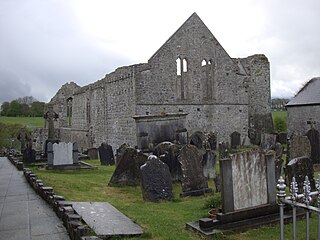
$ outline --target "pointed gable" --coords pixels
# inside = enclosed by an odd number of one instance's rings
[[[177,53],[182,52],[186,53],[188,49],[189,51],[197,47],[202,47],[208,45],[210,42],[210,47],[212,52],[212,45],[219,49],[219,52],[223,52],[223,55],[231,59],[230,57],[211,32],[196,13],[193,13],[181,26],[152,56],[149,60],[149,63],[154,58],[158,57],[163,52],[167,52],[168,45],[176,44]],[[218,51],[214,51],[211,55],[216,53]],[[210,58],[209,56],[206,58]]]

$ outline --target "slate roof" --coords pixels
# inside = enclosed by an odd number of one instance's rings
[[[320,105],[320,77],[316,77],[318,78],[313,78],[303,86],[295,96],[286,106],[287,107],[303,105]]]

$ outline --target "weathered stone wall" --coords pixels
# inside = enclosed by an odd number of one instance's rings
[[[235,131],[240,133],[242,139],[248,136],[248,105],[193,105],[189,105],[137,105],[137,115],[143,115],[147,112],[155,113],[160,114],[161,110],[167,113],[181,112],[179,113],[189,113],[186,117],[186,127],[188,131],[188,135],[191,136],[195,131],[208,132],[212,131],[217,134],[218,141],[230,142],[230,134]]]
[[[243,59],[239,59],[248,75],[246,82],[248,94],[249,114],[249,127],[253,129],[260,134],[263,132],[271,132],[273,129],[273,125],[271,111],[271,103],[270,80],[270,65],[268,60],[266,56],[262,54],[257,54]]]
[[[135,122],[133,118],[135,114],[136,103],[135,96],[135,73],[136,69],[140,65],[135,65],[131,66],[118,68],[115,72],[108,74],[104,80],[105,84],[106,114],[106,128],[104,132],[106,138],[106,142],[111,145],[115,149],[124,143],[127,143],[132,146],[136,146],[136,129]]]
[[[186,126],[189,136],[196,131],[207,132],[211,131],[217,133],[218,141],[230,141],[230,134],[235,131],[239,132],[243,138],[247,137],[250,126],[262,128],[267,132],[272,127],[270,95],[270,76],[268,59],[263,55],[256,55],[243,59],[232,59],[197,15],[193,14],[159,50],[151,57],[147,63],[118,68],[100,80],[87,86],[73,90],[71,139],[78,142],[82,148],[98,147],[102,142],[106,142],[116,148],[125,143],[135,146],[137,142],[136,123],[132,116],[157,115],[164,113],[187,113]],[[58,93],[53,99],[59,99],[59,101],[52,101],[61,116],[58,127],[66,127],[66,113],[65,96],[70,94]],[[66,139],[68,138],[65,131],[61,136]]]
[[[74,92],[81,88],[74,82],[70,82],[63,85],[58,91],[55,96],[51,99],[50,103],[53,104],[53,109],[59,116],[59,117],[54,123],[55,128],[66,127],[70,127],[69,121],[67,115],[67,103],[69,98],[72,102],[73,100],[73,96]]]
[[[306,135],[306,134],[310,128],[310,124],[306,124],[308,120],[312,119],[317,122],[314,126],[315,129],[320,132],[320,106],[318,105],[315,105],[311,106],[297,106],[287,107],[287,120],[288,136],[292,136],[291,135],[294,131],[300,135]]]

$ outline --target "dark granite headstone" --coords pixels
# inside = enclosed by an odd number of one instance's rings
[[[312,162],[310,158],[306,157],[301,157],[293,159],[287,164],[286,171],[288,180],[291,184],[292,178],[294,176],[298,184],[299,192],[303,192],[303,183],[305,179],[305,176],[308,176],[311,186],[311,190],[315,190],[314,172]]]
[[[146,163],[140,167],[141,171],[141,186],[144,200],[154,201],[165,200],[169,200],[173,199],[172,186],[171,176],[170,174],[169,167],[154,155],[150,155]]]
[[[158,144],[154,149],[154,154],[159,157],[161,161],[168,165],[171,175],[172,180],[175,181],[180,181],[182,177],[181,165],[180,164],[178,160],[178,156],[180,152],[181,146],[170,142],[165,142]]]
[[[53,150],[53,144],[52,142],[48,142],[47,144],[47,148],[46,153],[47,151],[47,157],[48,165],[51,166],[53,165],[53,157],[54,159]]]
[[[277,139],[276,141],[282,144],[287,144],[287,132],[281,132],[277,134]]]
[[[266,151],[271,150],[275,148],[276,140],[276,136],[275,134],[263,133],[261,139],[261,145],[262,149]]]
[[[140,169],[141,166],[146,163],[147,159],[147,156],[142,153],[141,151],[137,151],[136,149],[129,147],[130,148],[126,148],[126,149],[118,163],[116,168],[110,180],[109,185],[125,185],[136,186],[140,184],[140,180],[141,176]]]
[[[311,159],[313,164],[319,164],[320,162],[320,143],[319,133],[316,129],[312,128],[307,132],[307,136],[310,142],[311,146]]]
[[[191,138],[190,143],[190,144],[195,146],[200,149],[201,148],[203,147],[203,142],[205,138],[204,134],[201,132],[194,132],[196,133],[192,134],[190,138]]]
[[[241,144],[241,137],[240,133],[235,131],[236,132],[233,132],[230,136],[231,142],[230,140],[231,144],[231,148],[234,149],[239,148]]]
[[[28,147],[24,149],[23,154],[23,162],[29,164],[29,163],[33,163],[36,162],[36,152],[33,148],[32,150],[32,147]]]
[[[76,141],[74,144],[73,142],[73,157],[72,155],[73,159],[73,164],[79,164],[79,156],[78,145]]]
[[[202,195],[206,192],[212,191],[208,187],[207,179],[203,176],[202,163],[202,155],[195,146],[191,145],[185,145],[181,150],[178,159],[181,165],[182,172],[183,176],[181,181],[183,194],[182,192],[181,196],[196,195]]]
[[[90,148],[89,150],[88,148],[88,152],[87,154],[91,160],[95,159],[99,159],[98,150],[97,148]]]
[[[114,156],[112,146],[111,146],[106,143],[102,143],[100,147],[99,148],[99,156],[101,164],[102,165],[113,165],[114,163]]]

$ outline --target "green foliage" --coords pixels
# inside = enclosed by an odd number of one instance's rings
[[[207,209],[217,208],[221,207],[221,196],[220,194],[216,194],[212,196],[205,200],[204,208]]]
[[[24,125],[18,124],[14,124],[4,123],[0,122],[0,149],[5,148],[11,148],[12,146],[12,140],[16,138],[20,130],[23,126]]]
[[[1,110],[0,115],[3,116],[15,117],[19,116],[23,116],[28,117],[28,116],[35,117],[39,117],[43,116],[44,112],[45,104],[44,102],[37,102],[39,101],[30,102],[34,98],[30,97],[23,97],[25,98],[20,98],[16,100],[11,101],[10,103],[8,102],[4,102],[1,106]]]
[[[287,126],[285,120],[279,117],[276,117],[274,120],[274,130],[278,132],[285,132],[287,130]]]

